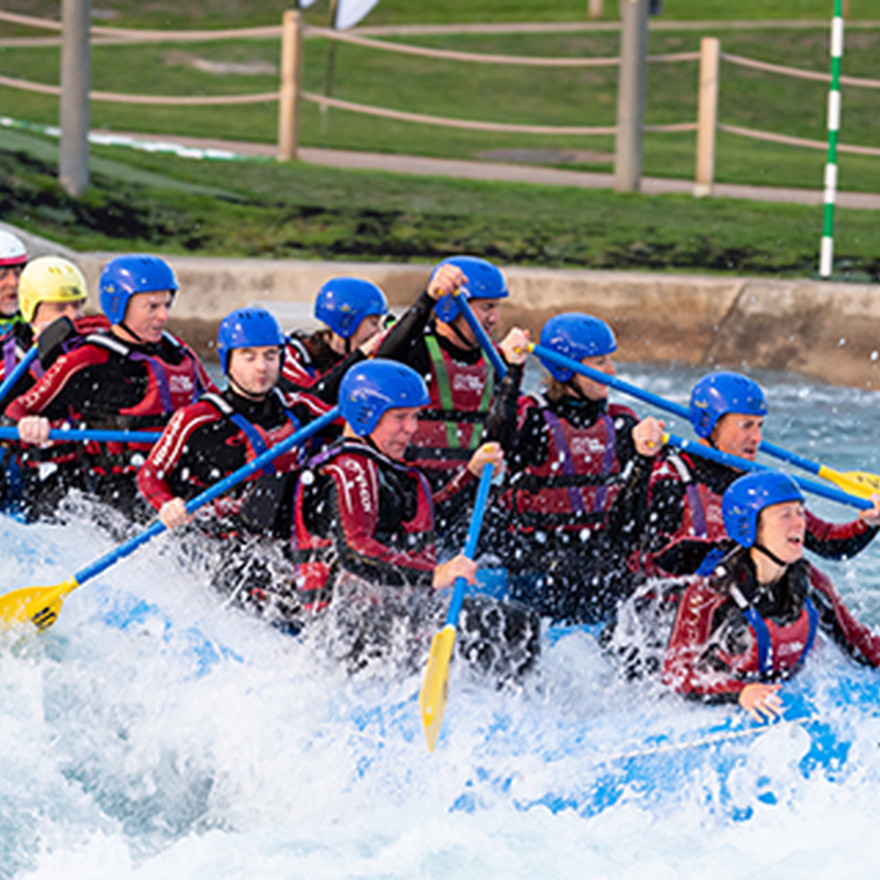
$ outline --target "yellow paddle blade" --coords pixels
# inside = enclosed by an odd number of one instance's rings
[[[32,623],[39,630],[44,630],[51,626],[56,620],[65,597],[80,585],[75,578],[71,577],[56,586],[30,587],[15,590],[0,596],[0,629],[8,629],[17,625]]]
[[[819,467],[818,475],[823,478],[835,484],[848,493],[868,500],[872,494],[880,492],[880,475],[860,471],[842,472],[836,471],[823,465]]]
[[[423,723],[429,751],[433,752],[439,735],[448,695],[449,667],[456,636],[456,628],[448,623],[433,638],[420,694],[420,703]]]

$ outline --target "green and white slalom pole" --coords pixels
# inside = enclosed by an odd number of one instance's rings
[[[833,225],[838,173],[837,150],[841,111],[840,75],[844,41],[844,21],[842,11],[843,0],[834,0],[834,14],[831,27],[831,81],[828,102],[828,147],[824,183],[824,208],[823,231],[821,242],[819,274],[821,278],[830,278],[833,264]]]

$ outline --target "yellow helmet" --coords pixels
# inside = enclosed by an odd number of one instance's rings
[[[23,270],[20,278],[18,292],[20,312],[27,323],[33,322],[38,305],[42,302],[72,302],[86,300],[88,292],[86,282],[80,270],[71,262],[63,258],[51,256],[44,256],[31,260]]]

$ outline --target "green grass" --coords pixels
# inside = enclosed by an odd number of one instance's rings
[[[78,249],[148,250],[209,255],[353,260],[434,261],[458,251],[479,254],[503,264],[723,272],[800,276],[813,274],[821,219],[819,209],[686,197],[645,197],[575,189],[459,181],[324,169],[299,164],[198,162],[97,147],[90,190],[80,202],[68,198],[56,183],[52,144],[29,135],[0,133],[0,217]],[[880,235],[873,212],[840,211],[837,256],[840,270],[859,280],[880,278]]]

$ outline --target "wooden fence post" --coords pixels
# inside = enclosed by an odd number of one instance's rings
[[[693,195],[699,197],[712,195],[714,183],[715,149],[716,138],[719,78],[720,39],[708,37],[701,40],[701,49],[698,102],[698,119],[696,155],[696,177]]]
[[[296,159],[298,147],[298,126],[299,120],[298,95],[300,87],[301,57],[302,51],[302,16],[300,10],[289,10],[284,13],[282,27],[281,71],[279,103],[278,144],[277,161]]]

